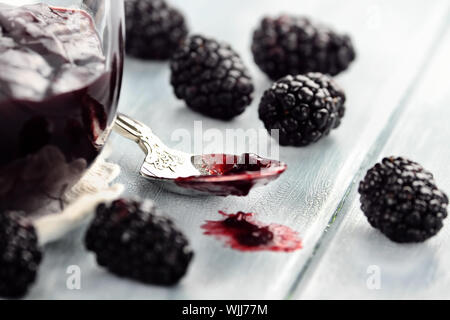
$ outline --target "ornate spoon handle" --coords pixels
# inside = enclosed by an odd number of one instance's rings
[[[178,178],[181,173],[183,165],[188,164],[188,168],[193,166],[190,163],[190,156],[181,152],[168,148],[152,131],[148,126],[123,114],[118,113],[114,129],[117,133],[124,137],[137,143],[146,155],[146,158],[141,169],[141,174],[148,178]],[[198,171],[189,170],[190,173],[194,174],[198,174]],[[181,170],[177,173],[177,169]]]

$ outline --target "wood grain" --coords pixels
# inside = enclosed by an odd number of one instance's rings
[[[304,282],[298,289],[298,298],[348,298],[355,299],[364,298],[397,299],[450,299],[450,276],[448,272],[450,261],[450,231],[447,220],[439,235],[422,244],[400,245],[391,242],[379,232],[371,228],[360,209],[360,204],[355,185],[343,210],[342,215],[331,231],[310,267],[310,272],[306,273]],[[450,28],[446,32],[433,55],[429,57],[431,65],[424,76],[419,78],[413,93],[408,99],[401,118],[395,125],[386,145],[376,154],[372,155],[371,166],[384,156],[399,155],[413,159],[435,174],[438,187],[449,193],[450,187],[449,161],[450,157],[450,129],[448,121],[450,114],[449,103],[450,95],[447,78],[450,71],[448,60],[450,53]],[[380,288],[375,290],[365,284],[374,271],[369,266],[376,266],[380,276]]]
[[[173,2],[186,13],[193,31],[209,35],[228,42],[241,54],[254,76],[258,97],[271,84],[253,64],[249,48],[252,30],[263,15],[284,12],[308,15],[352,34],[359,56],[350,70],[337,79],[348,93],[348,112],[341,128],[317,144],[307,148],[281,148],[279,157],[289,165],[289,171],[278,181],[265,188],[256,190],[245,198],[195,198],[171,194],[140,178],[138,172],[143,156],[135,145],[116,136],[111,139],[115,149],[112,159],[122,166],[123,173],[119,180],[126,185],[128,195],[152,198],[169,216],[173,217],[190,239],[196,255],[188,275],[179,286],[169,289],[141,285],[127,280],[119,279],[96,266],[93,256],[85,252],[82,243],[83,230],[79,230],[63,241],[46,248],[46,258],[41,268],[40,279],[28,298],[120,299],[215,298],[229,299],[240,298],[280,299],[289,297],[329,222],[368,153],[404,98],[428,57],[428,52],[438,38],[438,33],[445,19],[448,2],[444,0],[432,1],[361,1],[357,0],[335,1],[256,0],[238,1],[177,0]],[[165,63],[151,63],[127,59],[120,110],[148,124],[169,145],[180,145],[170,137],[177,128],[193,131],[194,121],[202,121],[203,129],[216,128],[223,131],[229,128],[263,128],[257,116],[258,98],[244,115],[231,122],[221,122],[205,118],[187,109],[182,102],[175,99],[169,84],[169,68]],[[284,224],[296,229],[304,240],[304,249],[292,254],[268,253],[241,253],[224,248],[220,242],[203,236],[199,226],[206,220],[219,218],[217,210],[233,211],[242,210],[256,213],[259,220]],[[70,291],[66,289],[66,270],[69,265],[79,265],[82,271],[82,291]],[[256,141],[251,141],[249,151],[256,147]],[[180,147],[188,149],[190,141]]]

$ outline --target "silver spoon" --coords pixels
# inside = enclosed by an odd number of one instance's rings
[[[287,168],[286,164],[279,161],[265,159],[253,154],[233,155],[218,154],[204,155],[194,155],[169,148],[146,125],[127,116],[119,113],[116,120],[114,130],[122,136],[137,143],[146,155],[144,162],[139,173],[145,178],[162,183],[165,188],[173,192],[189,195],[208,195],[226,196],[231,195],[246,196],[253,187],[265,185],[279,177]]]

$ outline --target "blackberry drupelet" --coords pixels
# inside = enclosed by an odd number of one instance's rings
[[[16,212],[0,212],[0,296],[7,298],[20,298],[26,294],[30,285],[35,281],[39,265],[42,259],[42,255],[38,247],[38,240],[36,232],[30,221],[26,219],[24,213]]]
[[[243,113],[246,107],[251,103],[253,98],[254,86],[248,70],[244,65],[239,55],[228,45],[199,35],[195,35],[187,39],[183,46],[175,53],[171,61],[171,69],[172,73],[171,80],[176,96],[185,101],[188,107],[207,116],[224,120],[229,120]]]
[[[264,123],[267,130],[271,133],[272,130],[278,130],[279,136],[279,144],[286,146],[306,146],[317,141],[323,137],[329,134],[331,130],[337,128],[340,124],[345,112],[345,106],[346,96],[342,89],[329,76],[318,73],[309,73],[305,75],[287,76],[274,83],[271,88],[265,92],[260,103],[259,110],[259,117]]]
[[[378,229],[390,239],[398,243],[422,242],[437,234],[443,225],[443,220],[447,215],[448,198],[436,185],[432,174],[417,163],[401,157],[391,157],[384,159],[368,171],[364,179],[360,184],[359,189],[361,196],[361,208],[367,217],[369,222],[374,228]]]
[[[290,74],[303,74],[309,72],[320,72],[325,74],[336,75],[347,69],[356,56],[351,39],[346,35],[341,35],[324,26],[313,24],[308,18],[284,15],[275,18],[265,17],[253,36],[252,50],[255,62],[273,81]]]
[[[113,273],[123,277],[131,278],[148,284],[167,285],[174,285],[185,275],[193,254],[184,235],[176,229],[170,219],[157,215],[152,202],[148,200],[141,202],[134,200],[116,200],[109,207],[104,204],[98,206],[95,218],[87,232],[85,239],[85,243],[88,250],[93,251],[96,255],[98,264],[106,268]]]
[[[131,55],[139,58],[151,60],[168,60],[173,53],[188,35],[188,29],[184,17],[180,11],[170,6],[163,0],[125,0],[126,24],[126,52]]]

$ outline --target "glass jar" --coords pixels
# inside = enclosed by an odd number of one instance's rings
[[[122,0],[49,1],[45,3],[37,1],[14,1],[0,3],[0,209],[33,211],[54,202],[61,203],[62,195],[78,181],[99,155],[111,131],[115,118],[121,87],[124,53],[124,9]]]

